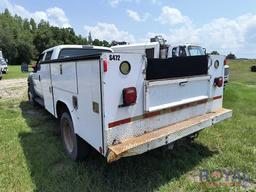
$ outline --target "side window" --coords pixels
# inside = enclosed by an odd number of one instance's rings
[[[154,48],[149,48],[151,49],[146,49],[146,55],[147,59],[153,59],[154,57]]]
[[[36,65],[37,72],[38,71],[40,70],[40,63],[42,62],[44,55],[45,54],[40,54],[40,57],[39,55]]]
[[[179,56],[182,57],[186,57],[187,55],[186,56],[186,51],[184,46],[180,46],[179,52]]]
[[[44,61],[50,61],[52,56],[53,51],[48,51],[46,54],[46,56]]]
[[[177,57],[176,51],[177,53],[177,47],[176,47],[172,49],[172,57]]]

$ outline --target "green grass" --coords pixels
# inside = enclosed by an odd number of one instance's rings
[[[25,78],[27,77],[29,73],[25,73],[21,72],[21,66],[19,65],[8,65],[8,70],[7,74],[3,74],[3,79],[12,79]]]
[[[160,191],[164,192],[175,191],[235,191],[244,190],[239,188],[217,187],[213,188],[199,182],[194,181],[199,174],[199,170],[206,169],[212,170],[217,169],[223,169],[232,171],[239,170],[250,176],[250,183],[255,185],[256,176],[256,74],[248,71],[253,61],[230,61],[231,71],[231,81],[225,91],[225,107],[233,109],[234,113],[232,119],[221,123],[212,128],[203,130],[194,143],[181,142],[170,152],[164,152],[159,149],[134,157],[124,158],[112,164],[108,165],[104,159],[96,153],[84,162],[76,163],[68,159],[64,153],[61,141],[54,130],[58,125],[54,118],[40,108],[35,109],[27,103],[25,99],[0,101],[0,191],[8,192],[15,191],[109,191]]]

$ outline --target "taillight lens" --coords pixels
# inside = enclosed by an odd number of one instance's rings
[[[105,59],[103,61],[103,66],[104,72],[107,72],[108,68],[108,61],[109,60]]]
[[[224,82],[223,79],[223,77],[217,77],[219,78],[215,78],[214,81],[214,85],[218,87],[222,87]]]
[[[135,104],[137,99],[137,92],[135,87],[131,87],[123,89],[123,102],[125,106],[127,106]]]
[[[227,65],[227,60],[225,58],[224,63],[224,65]]]

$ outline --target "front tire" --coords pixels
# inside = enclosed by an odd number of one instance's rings
[[[65,150],[67,154],[73,161],[84,160],[89,154],[89,150],[90,148],[88,144],[81,138],[79,136],[75,134],[73,124],[72,118],[68,112],[64,112],[61,116],[60,123],[61,136]]]
[[[34,106],[38,106],[37,102],[35,101],[36,95],[34,88],[34,85],[32,80],[31,77],[28,81],[28,99],[29,103],[30,103]]]

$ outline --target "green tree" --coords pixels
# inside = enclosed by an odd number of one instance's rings
[[[91,44],[99,46],[111,46],[107,41],[102,41],[97,39],[93,40],[90,32],[88,38],[88,39],[76,34],[73,28],[61,28],[52,26],[47,22],[42,20],[37,25],[34,19],[22,19],[19,15],[12,16],[7,8],[3,13],[0,13],[0,49],[3,51],[4,57],[9,60],[9,64],[15,64],[30,63],[31,59],[35,60],[41,52],[48,48],[58,45],[65,44],[79,44],[84,45]]]
[[[217,52],[219,51],[213,51],[209,54],[214,55],[221,55]]]
[[[88,37],[88,44],[92,44],[93,41],[92,38],[91,32],[89,32]]]
[[[236,59],[236,58],[235,54],[231,53],[229,53],[226,57],[226,59],[231,59],[232,60]]]

